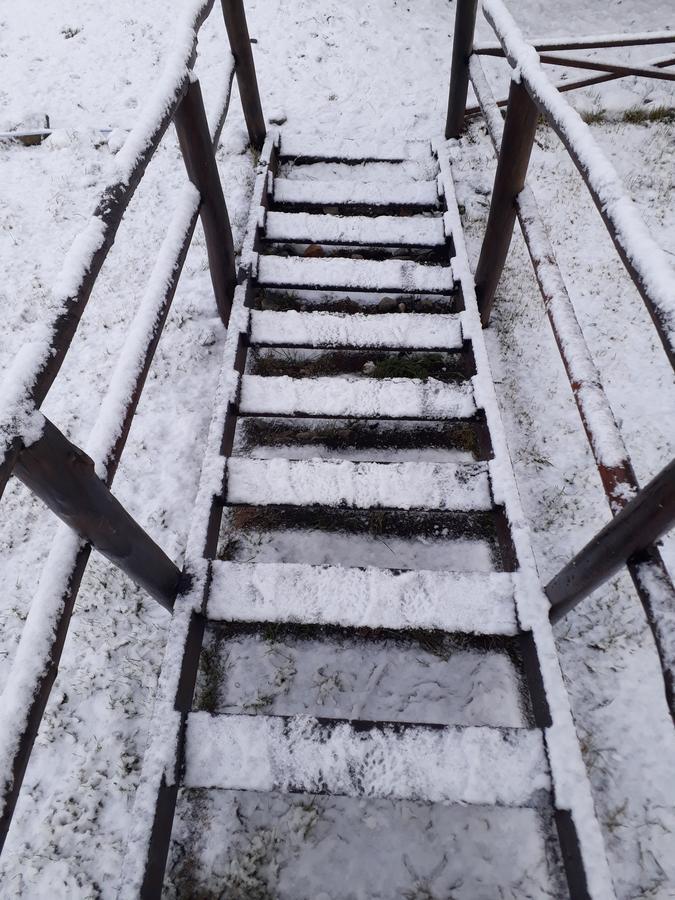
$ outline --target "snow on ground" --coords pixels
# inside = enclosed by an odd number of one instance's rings
[[[106,144],[97,128],[129,128],[158,76],[182,4],[118,2],[104,10],[92,0],[45,6],[34,0],[6,0],[0,13],[0,128],[33,124],[46,113],[57,133],[35,149],[0,142],[0,305],[4,311],[0,363],[4,367],[44,315],[60,261],[110,174],[120,131]],[[83,584],[61,667],[0,868],[0,897],[113,897],[166,629],[167,615],[99,557],[93,557]],[[338,5],[322,0],[250,0],[246,3],[265,113],[288,117],[284,129],[316,139],[430,138],[443,129],[454,5],[441,0],[350,0]],[[626,577],[621,575],[558,627],[559,647],[620,897],[670,897],[675,889],[675,742],[660,694],[658,671],[643,617]],[[551,575],[609,516],[520,239],[516,241],[498,301],[489,340],[525,510],[532,520],[541,574]],[[552,237],[584,328],[642,480],[673,456],[673,382],[637,294],[622,273],[596,212],[552,133],[541,128],[534,160],[535,193],[553,222]],[[204,399],[215,385],[223,332],[215,313],[201,234],[198,230],[115,484],[119,498],[175,560],[182,554],[210,410]],[[169,135],[149,169],[101,276],[66,364],[44,409],[76,442],[85,442],[184,176],[174,136]],[[674,254],[673,124],[632,125],[619,122],[621,110],[638,103],[674,103],[667,84],[628,79],[572,96],[581,109],[607,109],[613,120],[592,126],[664,249]],[[14,482],[2,502],[0,561],[6,595],[0,613],[0,685],[4,680],[55,529],[54,518]],[[666,0],[589,4],[524,0],[512,9],[527,34],[565,34],[661,28],[673,21]],[[493,155],[483,127],[477,122],[462,142],[457,167],[467,178],[459,193],[474,259],[487,211]],[[236,90],[218,159],[237,240],[241,241],[252,177]],[[216,8],[199,39],[205,97],[215,98],[224,33]],[[489,73],[506,85],[503,63],[491,63]],[[658,47],[634,52],[636,60],[659,56]],[[479,37],[493,37],[481,20]]]

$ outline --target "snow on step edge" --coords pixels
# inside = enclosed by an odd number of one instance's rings
[[[404,161],[409,158],[431,158],[430,144],[424,141],[376,141],[363,143],[348,139],[335,142],[328,146],[324,138],[317,140],[314,135],[306,138],[296,135],[288,135],[284,133],[281,138],[280,155],[284,157],[307,157],[332,160],[341,159],[350,161],[373,160],[397,162]]]
[[[476,573],[433,571],[394,571],[372,567],[356,568],[285,563],[241,563],[216,560],[212,566],[212,577],[208,605],[208,618],[222,621],[279,622],[377,629],[438,629],[446,632],[488,635],[514,635],[519,632],[515,615],[514,576],[510,573]]]
[[[417,726],[401,729],[386,725],[359,732],[348,722],[325,724],[307,716],[283,717],[228,715],[214,716],[206,712],[194,712],[188,716],[185,787],[319,793],[358,797],[364,796],[455,803],[520,806],[530,803],[536,791],[551,789],[542,736],[539,730],[479,727],[433,729]]]
[[[383,181],[360,181],[349,179],[334,181],[304,180],[279,177],[274,180],[274,203],[324,205],[406,206],[435,207],[439,204],[438,181],[394,181],[390,179]]]
[[[267,214],[265,226],[265,238],[277,241],[296,241],[313,243],[396,245],[419,246],[442,246],[446,240],[443,218],[417,215],[408,217],[392,216],[341,216],[304,213],[273,212]]]
[[[457,384],[451,384],[429,379],[425,381],[404,378],[384,379],[338,377],[294,378],[287,376],[264,376],[244,375],[239,406],[240,413],[292,415],[297,414],[370,418],[468,418],[476,412],[472,383],[468,381]]]
[[[296,346],[328,347],[333,346],[361,348],[365,347],[458,350],[462,348],[462,331],[460,316],[451,314],[435,314],[398,313],[386,316],[375,316],[359,313],[352,314],[321,311],[310,312],[292,311],[283,312],[254,310],[251,314],[251,341],[255,343]]]
[[[490,510],[492,505],[488,468],[485,463],[458,464],[454,463],[415,462],[382,463],[318,458],[295,460],[284,458],[257,459],[230,457],[227,462],[227,502],[256,505],[274,504],[300,506],[316,504],[366,509],[374,507],[410,509],[459,510]]]
[[[325,288],[413,292],[451,292],[455,283],[451,266],[424,265],[405,260],[367,260],[340,258],[285,257],[270,255],[261,255],[258,264],[258,280],[261,285],[315,288]]]

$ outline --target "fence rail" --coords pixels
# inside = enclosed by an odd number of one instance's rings
[[[226,325],[237,280],[231,228],[214,155],[229,107],[233,79],[236,74],[251,145],[260,150],[266,133],[242,0],[220,0],[232,54],[211,130],[209,130],[199,82],[193,73],[199,29],[213,9],[214,0],[200,1],[179,36],[176,50],[159,85],[119,153],[120,177],[105,189],[91,218],[67,255],[61,280],[60,306],[48,327],[48,337],[41,345],[25,347],[10,370],[0,408],[0,494],[13,472],[69,526],[59,531],[29,612],[2,697],[0,713],[0,848],[4,844],[32,747],[57,671],[75,600],[93,546],[170,610],[183,578],[182,573],[109,492],[174,295],[199,217],[203,225],[214,292],[220,316]],[[125,211],[170,123],[175,123],[190,183],[182,193],[89,440],[87,453],[74,445],[38,411],[62,365]],[[31,431],[30,442],[21,437]]]
[[[654,542],[675,524],[675,468],[672,462],[642,491],[583,334],[533,194],[525,179],[539,114],[543,111],[581,172],[629,274],[635,282],[655,323],[670,362],[674,363],[675,276],[628,199],[608,161],[604,159],[583,122],[546,79],[535,50],[623,46],[674,42],[672,31],[630,36],[599,36],[573,42],[538,40],[535,49],[524,41],[500,0],[484,0],[484,12],[501,43],[472,48],[476,0],[458,0],[457,12],[460,58],[453,60],[446,137],[458,137],[464,122],[469,78],[499,158],[487,226],[476,271],[476,283],[483,324],[487,324],[512,237],[517,214],[544,303],[614,519],[549,583],[546,590],[552,604],[551,618],[556,621],[626,563],[652,631],[664,675],[667,703],[675,721],[675,588]],[[503,55],[520,74],[520,79],[512,82],[504,121],[483,72],[480,55]],[[620,77],[610,72],[603,80]]]

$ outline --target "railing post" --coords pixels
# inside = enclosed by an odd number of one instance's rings
[[[194,79],[190,84],[187,92],[176,112],[175,124],[181,150],[189,178],[199,191],[201,199],[200,216],[205,236],[211,278],[217,305],[223,323],[227,326],[237,282],[233,241],[229,218],[220,180],[202,97],[199,81]]]
[[[58,517],[170,611],[177,593],[181,574],[177,567],[122,506],[95,472],[92,460],[61,433],[52,423],[45,419],[43,433],[37,441],[22,450],[14,470],[17,477],[51,509]]]
[[[237,81],[245,119],[251,144],[258,150],[262,150],[266,134],[265,124],[260,99],[256,73],[244,7],[243,0],[221,0],[222,9],[230,45],[235,61]]]
[[[675,524],[675,459],[650,481],[550,582],[545,590],[551,604],[550,617],[553,622],[558,621],[581,600],[620,569],[628,560],[647,549]]]
[[[473,46],[477,6],[477,0],[456,0],[455,28],[454,32],[448,107],[445,135],[446,139],[458,138],[462,130],[464,124],[469,78],[469,69],[468,65]]]
[[[522,84],[511,81],[506,117],[487,224],[475,275],[477,301],[483,327],[488,324],[496,290],[504,267],[512,237],[517,212],[516,199],[524,186],[539,115],[537,107]]]

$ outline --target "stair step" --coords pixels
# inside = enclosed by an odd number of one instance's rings
[[[403,260],[366,260],[343,258],[286,257],[263,254],[258,261],[258,283],[264,286],[295,288],[327,288],[385,292],[403,291],[407,292],[438,293],[453,291],[454,286],[452,266],[427,265]]]
[[[297,623],[375,629],[426,629],[457,633],[491,635],[514,635],[518,633],[514,599],[514,576],[510,573],[470,573],[439,571],[397,571],[374,568],[350,568],[339,566],[317,566],[298,564],[242,563],[214,561],[207,614],[211,620],[229,621]]]
[[[179,791],[176,836],[172,843],[166,885],[166,896],[201,898],[273,898],[277,900],[360,900],[392,898],[414,900],[536,900],[568,897],[568,892],[558,875],[557,858],[550,859],[555,840],[539,810],[528,808],[448,805],[407,801],[242,791]]]
[[[419,571],[453,571],[490,573],[515,570],[510,544],[504,542],[503,515],[499,510],[462,512],[443,510],[362,509],[337,506],[225,505],[217,557],[238,562],[325,565]]]
[[[417,462],[383,463],[314,458],[297,460],[283,458],[259,459],[232,457],[227,462],[227,502],[234,504],[261,505],[288,505],[303,506],[315,504],[365,509],[379,507],[403,509],[468,510],[490,510],[492,503],[487,463],[464,464]]]
[[[527,696],[519,642],[511,638],[474,636],[436,632],[356,631],[349,629],[277,623],[210,623],[206,627],[192,709],[222,715],[312,716],[321,719],[378,722],[389,724],[476,727],[532,727],[533,715]]]
[[[442,218],[417,215],[407,217],[395,216],[340,216],[305,213],[288,213],[271,211],[266,215],[265,236],[269,240],[307,243],[352,244],[390,246],[403,245],[417,247],[442,246],[446,241]]]
[[[392,141],[388,142],[374,141],[370,143],[352,140],[337,141],[328,148],[324,139],[319,140],[284,134],[281,139],[280,154],[281,158],[308,159],[362,162],[369,160],[392,162],[401,162],[411,157],[419,157],[423,155],[427,158],[431,158],[429,143],[420,141],[409,142],[403,141]]]
[[[382,318],[409,312],[421,315],[447,314],[456,312],[459,304],[456,288],[444,294],[435,294],[396,292],[342,291],[338,289],[328,290],[295,289],[291,292],[286,289],[267,286],[256,291],[251,299],[252,307],[258,309],[276,311],[338,312],[352,314],[376,315]]]
[[[188,715],[184,785],[189,788],[212,788],[291,792],[326,793],[345,796],[393,798],[433,802],[511,806],[536,805],[538,792],[550,790],[550,780],[541,731],[518,728],[401,726],[384,724],[364,727],[365,723],[321,720],[305,716],[282,717],[229,715],[215,716],[203,711]]]
[[[463,343],[460,316],[449,314],[433,315],[406,313],[380,318],[362,314],[289,311],[285,312],[253,310],[251,316],[251,339],[253,343],[286,346],[372,348],[377,347],[414,349],[461,350]]]
[[[298,414],[327,416],[391,418],[467,418],[475,414],[476,409],[471,382],[447,383],[431,379],[425,381],[401,378],[380,380],[343,377],[295,378],[287,376],[266,376],[244,375],[239,406],[240,413],[289,415]]]
[[[490,458],[490,448],[482,416],[471,420],[410,420],[257,416],[241,416],[238,421],[231,455],[265,458],[284,456],[295,459],[318,457],[328,457],[367,461],[391,462],[404,461],[467,462]]]
[[[274,203],[304,206],[413,207],[424,209],[437,209],[439,204],[438,181],[385,180],[379,181],[360,181],[352,179],[332,180],[306,180],[279,177],[274,180]]]

